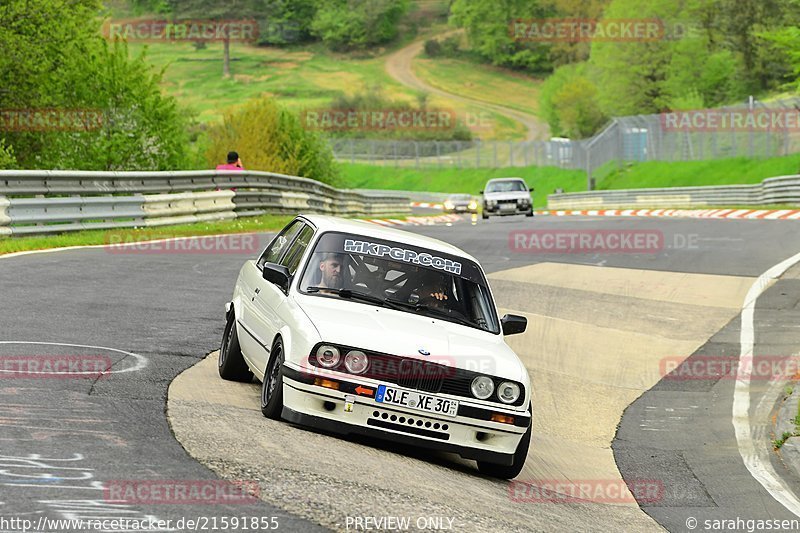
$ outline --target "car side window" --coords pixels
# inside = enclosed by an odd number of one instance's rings
[[[284,252],[297,234],[305,225],[297,219],[286,227],[280,234],[276,236],[258,260],[257,265],[260,269],[263,269],[264,264],[268,262],[274,263],[278,263]]]
[[[288,268],[290,275],[294,275],[299,265],[300,261],[312,238],[314,232],[312,228],[306,225],[299,233],[297,237],[291,245],[287,252],[284,256],[280,263]]]

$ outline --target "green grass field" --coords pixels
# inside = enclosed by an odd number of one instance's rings
[[[598,189],[620,189],[689,186],[741,184],[757,183],[766,178],[800,173],[800,153],[782,157],[759,159],[735,158],[705,161],[671,162],[647,162],[629,165],[619,170],[615,169],[597,181]]]
[[[521,167],[497,169],[450,169],[420,170],[409,168],[380,167],[357,164],[342,164],[343,187],[354,188],[439,192],[466,193],[477,195],[483,188],[488,179],[499,177],[523,177],[529,186],[536,189],[533,194],[535,207],[546,207],[546,195],[551,193],[557,188],[562,188],[568,191],[582,190],[586,183],[585,175],[582,171],[564,170],[552,167]]]
[[[504,106],[524,112],[537,115],[539,110],[539,91],[542,81],[531,77],[487,65],[479,64],[463,60],[439,58],[429,60],[419,55],[413,62],[413,68],[416,75],[429,84],[442,90],[474,99]]]
[[[257,47],[242,43],[231,43],[231,77],[222,77],[222,44],[213,42],[198,50],[191,43],[179,42],[167,43],[129,43],[130,52],[135,55],[146,48],[148,62],[158,69],[164,69],[162,88],[184,105],[196,111],[200,122],[220,121],[224,111],[241,105],[247,100],[264,96],[276,98],[281,105],[293,111],[328,109],[333,99],[339,96],[379,90],[387,99],[415,103],[419,93],[396,82],[384,71],[385,53],[362,58],[331,53],[320,44],[289,48]],[[428,107],[453,110],[457,117],[478,116],[481,112],[488,113],[487,127],[480,125],[473,128],[475,134],[485,139],[523,139],[525,134],[524,127],[515,121],[477,106],[438,96],[428,98]]]
[[[494,169],[432,169],[398,168],[342,163],[342,187],[477,194],[489,178],[517,176],[524,178],[529,186],[536,189],[534,196],[535,207],[540,208],[546,207],[546,196],[553,193],[557,187],[567,192],[587,191],[586,173],[580,170],[570,170],[551,167],[517,167]],[[597,181],[597,189],[646,188],[757,183],[768,177],[800,173],[800,154],[777,158],[757,159],[736,158],[710,161],[671,162],[649,162],[625,165],[622,169],[605,168],[599,172],[605,176]]]

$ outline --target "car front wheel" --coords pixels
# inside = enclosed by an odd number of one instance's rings
[[[262,413],[265,417],[276,420],[280,420],[283,407],[283,389],[282,368],[285,360],[281,341],[279,338],[273,347],[270,359],[267,365],[262,383],[261,404]]]
[[[502,479],[512,479],[518,475],[523,469],[527,456],[531,438],[532,424],[531,425],[521,439],[513,456],[513,463],[510,465],[501,465],[479,461],[477,463],[479,471],[483,474]]]
[[[533,207],[531,207],[529,211],[526,214],[527,217],[532,217],[534,216]]]
[[[229,315],[223,335],[218,360],[218,369],[220,377],[227,380],[241,382],[251,382],[253,375],[244,360],[238,338],[236,323],[236,318],[232,310]]]

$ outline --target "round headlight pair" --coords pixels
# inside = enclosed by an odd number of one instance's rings
[[[491,397],[495,390],[494,380],[486,376],[479,376],[473,379],[471,386],[471,392],[476,398],[484,400]],[[513,403],[520,397],[520,388],[516,383],[505,381],[500,384],[497,391],[497,396],[501,402],[509,404]]]
[[[368,357],[364,352],[357,350],[352,350],[347,352],[344,358],[344,365],[348,372],[355,374],[361,374],[366,371],[368,364]],[[336,367],[341,362],[341,355],[340,351],[337,347],[329,345],[323,345],[318,348],[316,354],[317,362],[323,367],[328,369]]]

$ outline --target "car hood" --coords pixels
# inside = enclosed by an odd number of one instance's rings
[[[438,319],[358,302],[328,297],[297,294],[295,300],[317,328],[323,341],[384,353],[434,362],[527,383],[527,372],[518,357],[505,343],[502,336]],[[420,350],[430,352],[429,356],[423,355]]]
[[[496,200],[514,200],[522,198],[530,198],[530,193],[526,191],[513,191],[511,192],[507,192],[485,193],[484,195],[485,199]]]

